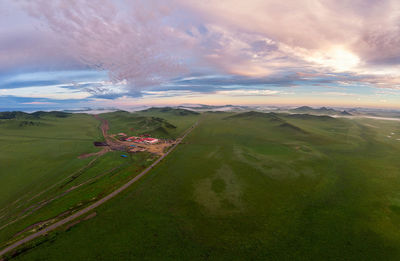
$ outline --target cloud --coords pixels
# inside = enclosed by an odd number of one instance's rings
[[[182,74],[183,70],[196,71],[202,65],[209,66],[224,73],[261,77],[285,70],[295,70],[299,68],[312,67],[316,64],[344,71],[358,64],[359,57],[350,51],[353,43],[359,41],[361,23],[354,23],[364,17],[364,13],[354,12],[363,4],[359,3],[349,7],[340,2],[327,1],[323,4],[317,1],[307,1],[306,6],[297,1],[281,4],[274,1],[265,1],[253,0],[245,4],[241,1],[223,0],[210,4],[200,1],[182,1],[176,0],[167,5],[161,1],[111,1],[103,0],[95,4],[87,0],[47,1],[26,1],[25,7],[31,15],[44,21],[57,38],[62,39],[67,50],[78,61],[91,67],[109,71],[112,81],[128,80],[132,86],[145,86],[164,81],[177,74]],[[337,12],[343,12],[349,16],[344,18],[338,17]],[[341,30],[336,29],[343,24]]]
[[[0,89],[14,89],[19,88],[30,87],[34,86],[37,87],[53,85],[60,84],[60,82],[59,81],[51,80],[46,80],[42,81],[38,80],[38,81],[14,81],[6,83],[1,84]]]
[[[82,64],[75,60],[68,50],[62,48],[63,42],[50,31],[43,27],[39,27],[39,21],[30,17],[22,10],[20,5],[21,1],[0,1],[0,76],[5,74],[18,72],[44,70],[79,69],[83,69]]]
[[[278,94],[282,92],[275,90],[245,90],[241,89],[243,90],[225,90],[217,91],[216,95],[217,94],[221,95],[234,96],[270,96]]]
[[[237,75],[216,75],[212,77],[186,77],[173,81],[174,84],[185,85],[194,85],[192,86],[201,85],[226,86],[233,85],[278,85],[282,87],[288,87],[292,85],[296,81],[300,79],[298,74],[287,72],[289,73],[277,74],[271,75],[267,77],[253,77]]]
[[[57,99],[80,99],[119,100],[123,98],[169,97],[182,95],[222,94],[239,96],[276,95],[285,93],[272,88],[295,87],[311,95],[318,93],[329,96],[326,88],[339,88],[342,93],[352,93],[351,88],[368,92],[371,88],[400,90],[400,3],[396,0],[311,0],[299,1],[251,0],[247,1],[235,0],[201,1],[193,0],[172,0],[167,2],[160,0],[100,0],[95,2],[88,0],[21,0],[8,4],[0,3],[0,24],[13,26],[0,26],[0,89],[5,89],[6,95],[33,95]],[[37,88],[40,93],[34,93],[32,88]],[[70,72],[83,71],[81,75]],[[29,75],[29,70],[34,71],[34,75]]]
[[[44,98],[19,97],[12,96],[0,96],[0,111],[21,110],[55,110],[71,108],[79,108],[84,107],[89,101],[84,99],[82,100],[78,100],[74,99],[70,100],[56,100]]]
[[[208,67],[210,71],[254,77],[268,76],[284,71],[310,70],[342,72],[347,71],[356,71],[360,74],[373,69],[368,66],[399,64],[400,32],[398,21],[400,8],[398,2],[393,0],[377,1],[353,1],[335,0],[315,1],[311,0],[301,1],[291,0],[280,2],[269,0],[252,0],[244,2],[239,0],[201,1],[189,0],[174,0],[167,3],[160,0],[144,1],[145,0],[123,1],[102,0],[95,4],[90,0],[25,1],[25,8],[32,16],[44,21],[48,28],[58,39],[62,39],[66,50],[78,61],[93,68],[109,71],[111,80],[117,81],[126,80],[134,87],[146,86],[168,81],[172,77],[187,72],[192,73]],[[371,4],[376,8],[368,8]]]
[[[111,80],[116,81],[127,80],[130,85],[137,88],[151,84],[162,82],[181,71],[180,61],[169,51],[171,47],[175,47],[178,43],[174,41],[174,31],[165,24],[163,19],[169,14],[168,6],[160,2],[146,1],[141,0],[126,2],[120,7],[117,2],[104,0],[94,2],[86,0],[47,1],[39,0],[37,1],[25,1],[24,6],[30,15],[44,21],[50,30],[63,41],[65,47],[73,56],[76,60],[85,65],[108,72]]]
[[[305,1],[289,0],[285,1],[263,0],[252,0],[248,1],[232,0],[209,1],[181,0],[180,3],[197,15],[208,28],[208,34],[214,43],[210,44],[212,53],[210,59],[231,73],[246,75],[266,75],[278,71],[293,71],[301,68],[325,72],[340,72],[349,71],[364,74],[372,74],[379,71],[384,73],[388,67],[400,65],[400,2],[393,0],[375,1],[371,0],[367,1],[358,0],[349,2],[344,0]]]
[[[353,93],[341,92],[319,92],[315,94],[319,95],[334,96],[355,96],[357,95]]]
[[[25,102],[20,104],[33,105],[53,105],[58,103],[52,102],[46,102],[35,101],[31,102]]]
[[[56,86],[47,86],[39,88],[37,87],[25,87],[10,89],[0,89],[0,97],[14,96],[15,97],[38,98],[44,98],[58,100],[72,100],[70,99],[79,100],[88,98],[92,95],[90,93],[78,90],[73,90],[66,88],[62,88],[65,86],[54,85]]]

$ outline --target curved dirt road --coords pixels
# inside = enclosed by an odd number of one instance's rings
[[[65,218],[44,229],[30,235],[14,243],[0,251],[0,257],[14,249],[34,239],[46,234],[67,223],[87,213],[106,202],[128,188],[131,185],[145,175],[162,160],[181,143],[184,138],[197,126],[198,122],[197,122],[186,131],[182,137],[177,139],[177,143],[172,146],[167,152],[139,174],[130,180],[124,185],[103,198],[97,201],[91,205],[79,211],[72,215]]]

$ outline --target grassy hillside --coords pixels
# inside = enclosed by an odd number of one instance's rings
[[[0,164],[0,209],[22,196],[27,196],[36,192],[78,168],[83,165],[87,164],[87,160],[81,160],[77,158],[81,154],[95,151],[92,141],[100,136],[98,128],[99,123],[92,116],[86,115],[71,115],[61,118],[46,113],[46,115],[28,114],[11,119],[0,119]]]
[[[133,135],[150,134],[157,137],[169,138],[173,136],[177,127],[169,122],[162,118],[156,117],[150,117],[142,116],[135,114],[123,111],[114,112],[102,114],[100,116],[108,121],[110,125],[109,133],[115,134],[123,132],[129,135]]]
[[[217,260],[400,260],[400,203],[399,188],[400,184],[398,156],[400,152],[400,122],[378,121],[369,119],[353,120],[314,116],[250,113],[241,114],[223,113],[209,113],[203,114],[199,125],[178,148],[149,175],[118,197],[96,210],[97,216],[81,223],[64,232],[60,232],[34,249],[18,256],[16,260],[133,260],[202,260],[206,259]]]
[[[182,109],[164,108],[152,108],[142,111],[136,112],[136,114],[148,117],[158,117],[162,118],[166,120],[170,123],[176,126],[175,132],[172,132],[171,135],[175,137],[181,134],[187,129],[196,121],[199,119],[200,115],[198,112],[194,112],[189,110]]]
[[[109,121],[110,125],[110,133],[115,133],[123,132],[129,135],[133,135],[150,134],[155,137],[162,138],[175,138],[182,134],[185,130],[191,126],[195,120],[199,117],[199,113],[181,109],[165,108],[151,108],[140,112],[131,113],[124,111],[120,111],[102,114],[100,116]]]
[[[180,108],[177,109],[169,107],[164,107],[160,108],[156,107],[152,107],[154,108],[151,108],[141,111],[142,113],[157,114],[169,114],[179,116],[200,115],[198,114],[200,113],[196,112],[184,109],[180,109]]]

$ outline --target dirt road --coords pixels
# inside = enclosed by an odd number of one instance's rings
[[[109,144],[108,140],[109,136],[108,135],[109,125],[108,121],[102,118],[97,115],[93,115],[93,117],[101,122],[101,124],[100,128],[103,136],[108,145]],[[93,153],[83,154],[77,157],[81,159],[90,157],[95,156],[101,156],[105,154],[111,150],[111,146],[109,147],[105,147],[101,150],[97,152]]]
[[[101,127],[100,127],[104,138],[105,138],[109,135],[107,133],[109,129],[109,126],[108,121],[102,118],[97,115],[94,115],[92,116],[101,122]]]
[[[185,137],[196,127],[198,123],[197,122],[185,132],[181,138],[177,140],[177,143],[172,146],[167,152],[153,163],[147,168],[138,175],[133,178],[121,187],[111,193],[103,198],[97,201],[91,205],[79,211],[74,214],[63,219],[44,229],[30,235],[14,243],[0,251],[0,257],[20,246],[32,240],[48,233],[85,214],[91,211],[111,199],[125,190],[134,183],[149,172],[153,168],[161,161],[180,144]]]
[[[94,116],[97,120],[101,121],[101,127],[100,127],[104,138],[106,142],[111,150],[124,151],[126,150],[126,147],[124,145],[117,142],[109,135],[108,136],[109,125],[108,121],[102,118],[97,115],[94,115]]]

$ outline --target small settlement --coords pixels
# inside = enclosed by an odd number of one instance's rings
[[[110,135],[113,139],[109,141],[114,143],[114,145],[123,146],[131,153],[135,153],[140,152],[147,151],[151,153],[159,155],[163,155],[167,147],[168,147],[175,142],[171,141],[161,140],[156,138],[150,137],[150,134],[145,134],[138,136],[132,136],[128,137],[125,133],[119,133],[116,135]]]
[[[78,157],[83,158],[95,155],[101,155],[110,151],[119,151],[127,153],[131,153],[146,152],[156,155],[160,156],[164,155],[170,146],[176,143],[176,140],[159,139],[151,137],[151,134],[144,134],[137,136],[129,136],[125,133],[121,132],[117,134],[108,134],[107,132],[108,128],[103,129],[102,125],[103,134],[105,141],[95,141],[94,144],[97,147],[104,147],[101,151],[95,153],[85,154]],[[127,158],[129,156],[126,154],[121,154],[121,157]],[[132,127],[130,130],[133,131]]]
[[[138,137],[132,136],[133,137],[124,138],[125,141],[139,143],[154,144],[159,142],[159,140],[155,138],[147,137],[143,137],[143,135],[140,136],[142,137]]]

